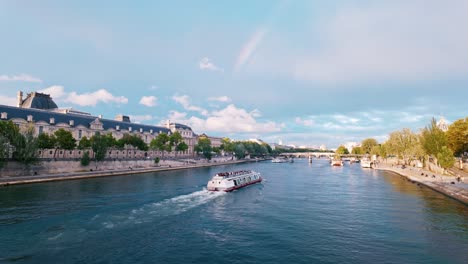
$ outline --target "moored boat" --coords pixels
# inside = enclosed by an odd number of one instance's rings
[[[210,180],[207,185],[207,189],[210,191],[222,191],[229,192],[249,185],[261,182],[262,178],[259,172],[248,170],[241,170],[243,171],[228,172],[224,172],[218,173],[214,176]]]
[[[370,159],[366,158],[365,158],[361,160],[361,167],[364,168],[372,168],[373,163],[372,162]]]
[[[331,160],[331,166],[343,166],[343,161],[340,159],[335,159]]]

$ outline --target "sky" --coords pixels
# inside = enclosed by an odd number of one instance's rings
[[[429,124],[431,119],[443,117],[450,122],[468,116],[468,0],[408,0],[379,1],[363,0],[305,0],[173,1],[44,1],[0,0],[0,104],[15,105],[17,91],[29,92],[38,91],[50,93],[60,108],[70,107],[112,119],[119,114],[129,115],[133,121],[148,124],[161,124],[168,120],[190,125],[195,133],[241,140],[259,138],[269,143],[293,144],[299,146],[325,146],[333,148],[350,141],[358,142],[370,136],[383,143],[391,131],[409,128],[415,132]]]

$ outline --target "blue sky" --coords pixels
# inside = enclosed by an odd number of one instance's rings
[[[109,118],[119,114],[129,114],[135,122],[158,124],[168,119],[191,125],[195,132],[238,139],[260,138],[268,142],[282,141],[287,144],[335,147],[342,143],[374,137],[382,143],[391,131],[406,127],[416,130],[428,124],[431,118],[443,116],[450,121],[468,116],[468,2],[460,0],[444,1],[291,1],[10,1],[0,0],[0,104],[14,104],[17,90],[50,92],[60,107],[71,107]]]

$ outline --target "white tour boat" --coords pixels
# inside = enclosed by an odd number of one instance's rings
[[[228,192],[253,184],[261,182],[262,180],[260,173],[254,171],[248,170],[241,170],[243,171],[227,172],[218,173],[207,183],[207,189],[210,191],[223,191]]]

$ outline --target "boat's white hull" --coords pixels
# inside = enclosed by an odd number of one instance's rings
[[[364,168],[372,168],[372,162],[368,160],[361,160],[361,167]]]

